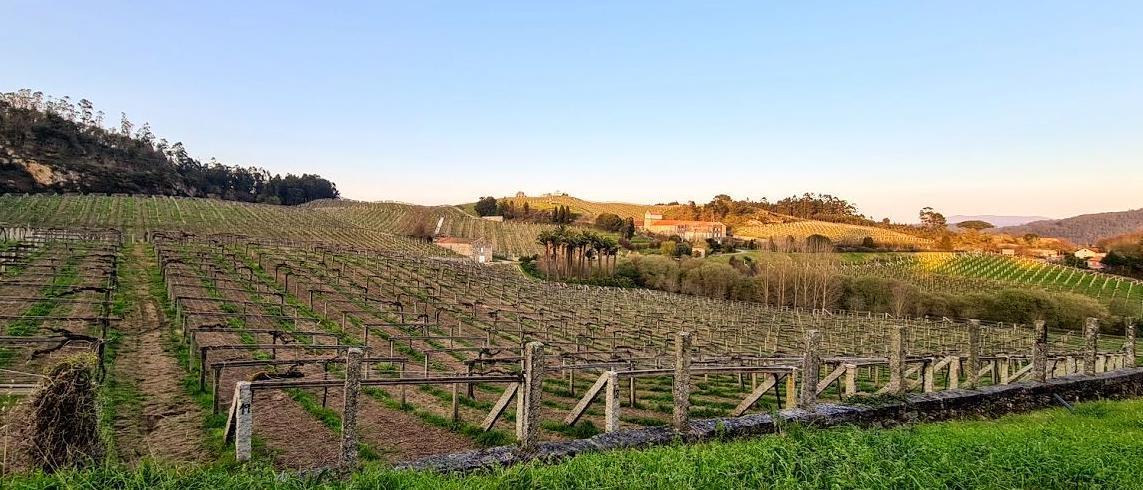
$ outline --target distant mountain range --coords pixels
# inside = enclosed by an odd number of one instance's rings
[[[1052,220],[1052,218],[1040,216],[1017,216],[995,215],[954,215],[946,218],[947,222],[951,225],[966,221],[971,221],[975,220],[984,221],[998,227],[1016,226],[1038,221]]]
[[[1100,240],[1143,230],[1143,208],[1134,210],[1088,214],[1057,220],[1044,220],[1031,222],[1018,226],[1011,226],[998,229],[997,231],[1017,235],[1033,233],[1041,236],[1063,238],[1080,245],[1096,244]]]

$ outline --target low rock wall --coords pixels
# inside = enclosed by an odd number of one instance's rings
[[[974,390],[953,390],[908,395],[900,399],[882,399],[875,405],[853,405],[819,404],[815,410],[787,409],[774,414],[758,414],[739,417],[693,420],[685,434],[679,434],[671,427],[644,428],[601,434],[588,439],[539,443],[534,451],[524,452],[513,445],[431,457],[404,464],[398,468],[447,472],[465,472],[538,460],[552,462],[589,452],[670,444],[681,438],[689,442],[739,438],[774,433],[780,426],[793,423],[818,427],[853,425],[865,427],[889,427],[906,424],[965,418],[992,417],[1059,405],[1058,397],[1070,403],[1108,398],[1116,399],[1143,396],[1143,368],[1134,368],[1087,376],[1073,376],[1056,378],[1043,382],[1028,382],[984,387]]]

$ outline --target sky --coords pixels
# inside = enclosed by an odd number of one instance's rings
[[[774,200],[801,192],[829,193],[851,200],[868,216],[915,222],[919,208],[929,205],[946,214],[1068,215],[1143,207],[1143,2],[968,1],[798,2],[493,2],[153,2],[0,0],[1,92],[26,88],[91,100],[114,121],[122,111],[138,124],[147,120],[159,136],[185,143],[192,156],[286,172],[316,172],[336,182],[344,198],[436,204],[470,202],[480,196],[563,191],[586,199],[633,202],[706,201],[715,195]]]

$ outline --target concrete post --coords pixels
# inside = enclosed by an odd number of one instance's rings
[[[358,400],[361,389],[362,360],[363,351],[359,348],[347,348],[346,375],[343,398],[343,409],[341,429],[341,441],[340,466],[344,469],[351,469],[356,467],[358,458],[357,431],[356,420],[357,422]]]
[[[235,440],[236,460],[240,462],[250,461],[252,453],[252,431],[253,427],[251,382],[246,381],[236,382],[235,395],[236,403]]]
[[[1094,318],[1088,318],[1085,320],[1084,335],[1084,347],[1082,369],[1082,374],[1091,375],[1096,373],[1096,358],[1098,346],[1098,321]]]
[[[797,391],[796,387],[797,373],[796,371],[785,376],[786,380],[785,385],[785,408],[792,408],[796,406],[797,402]]]
[[[1034,324],[1034,342],[1032,356],[1032,380],[1042,382],[1046,380],[1047,374],[1048,338],[1046,324],[1043,320],[1037,320]]]
[[[930,393],[935,391],[935,360],[931,359],[924,360],[923,378],[923,392]]]
[[[604,422],[605,428],[605,432],[613,432],[619,430],[620,395],[619,390],[619,381],[618,374],[613,371],[607,371],[607,381],[605,387],[605,418]]]
[[[1124,347],[1125,355],[1125,362],[1123,368],[1133,368],[1136,364],[1136,327],[1134,319],[1129,318],[1126,322]]]
[[[453,383],[452,386],[451,414],[451,421],[454,423],[458,423],[460,420],[459,409],[459,383]]]
[[[948,366],[948,376],[947,389],[958,389],[960,385],[960,381],[961,361],[958,355],[951,360]]]
[[[843,396],[847,398],[857,393],[856,377],[857,371],[857,366],[854,364],[847,364],[844,365],[845,369],[844,380],[844,389]]]
[[[815,410],[817,398],[817,386],[820,375],[821,360],[820,353],[822,338],[821,332],[816,330],[806,330],[805,335],[801,383],[798,402],[798,407],[810,411]]]
[[[689,427],[689,409],[691,353],[692,349],[692,336],[690,332],[684,331],[677,333],[675,355],[675,367],[673,391],[673,427],[679,432],[687,432]]]
[[[976,389],[980,368],[981,337],[980,324],[979,320],[969,320],[968,330],[969,350],[964,368],[966,378],[964,384],[965,389]]]
[[[523,384],[517,396],[517,438],[521,448],[526,451],[533,450],[538,439],[538,432],[540,409],[540,399],[544,374],[544,355],[543,344],[539,342],[529,342],[524,348],[524,361]]]
[[[905,378],[905,370],[907,334],[906,327],[902,326],[893,326],[890,330],[890,341],[888,357],[890,376],[888,392],[892,394],[900,394],[906,391],[907,384]]]

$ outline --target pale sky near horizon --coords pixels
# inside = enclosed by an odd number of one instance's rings
[[[1143,207],[1143,2],[432,2],[57,2],[0,0],[1,92],[27,88],[92,100],[115,121],[122,110],[136,122],[150,121],[159,136],[183,141],[194,156],[286,172],[316,172],[336,182],[344,197],[429,204],[471,202],[479,196],[562,191],[587,199],[637,202],[706,201],[716,194],[775,200],[801,191],[830,193],[855,201],[864,214],[915,222],[918,208],[932,206],[946,214],[1068,215]]]

